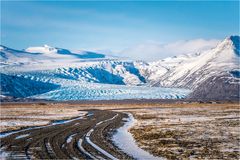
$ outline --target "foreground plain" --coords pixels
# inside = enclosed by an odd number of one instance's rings
[[[222,103],[218,104],[206,103],[188,103],[181,101],[177,101],[172,103],[151,103],[147,102],[135,103],[122,102],[76,103],[51,103],[19,104],[1,104],[1,131],[15,130],[31,126],[47,125],[55,120],[77,118],[81,112],[88,112],[92,110],[98,118],[89,117],[86,119],[80,119],[75,123],[83,122],[90,125],[82,132],[85,128],[80,125],[77,127],[82,133],[87,133],[98,122],[105,119],[112,118],[116,113],[120,115],[117,119],[117,123],[113,121],[111,123],[107,123],[110,128],[103,130],[102,134],[92,138],[97,144],[113,155],[118,158],[132,158],[122,152],[113,145],[110,138],[113,130],[123,125],[121,119],[125,116],[123,112],[127,112],[132,113],[136,121],[134,126],[130,130],[138,145],[155,156],[171,159],[183,159],[187,158],[198,159],[239,159],[240,155],[239,138],[240,134],[239,130],[240,124],[240,107],[238,103]],[[76,155],[73,157],[85,158],[89,155],[81,154],[81,150],[74,148],[78,142],[79,138],[84,135],[74,135],[77,130],[70,123],[67,126],[63,125],[63,128],[54,126],[52,131],[56,132],[55,136],[50,136],[51,143],[55,143],[53,149],[53,153],[65,154],[66,158],[70,158],[70,153]],[[67,140],[72,135],[76,136],[70,146],[74,147],[65,147],[65,151],[58,150]],[[9,146],[14,140],[1,139],[1,146]],[[42,137],[31,137],[43,140],[39,140],[39,144],[45,144],[45,151],[47,144],[44,140],[44,131],[38,131],[43,134]],[[39,155],[35,154],[38,158],[44,158],[42,156],[47,156],[45,158],[58,158],[53,156]],[[85,146],[89,152],[94,153],[94,149],[90,147]],[[10,125],[13,121],[18,121],[17,126]],[[56,134],[65,133],[57,138]],[[67,127],[72,128],[72,130],[65,131]],[[106,143],[98,143],[103,141],[102,137]],[[8,148],[10,151],[15,149]],[[24,148],[26,144],[21,145]],[[16,140],[21,141],[21,138]]]

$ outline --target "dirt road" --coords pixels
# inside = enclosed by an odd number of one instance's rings
[[[113,130],[123,125],[122,119],[127,116],[123,113],[103,110],[89,110],[87,115],[81,117],[77,117],[73,119],[64,121],[56,122],[46,126],[29,128],[12,133],[1,137],[1,152],[5,154],[7,158],[12,159],[127,159],[131,158],[114,146],[111,142],[110,138],[110,134],[112,134]]]

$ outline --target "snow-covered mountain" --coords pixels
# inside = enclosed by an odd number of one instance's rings
[[[88,59],[105,58],[106,56],[104,54],[96,53],[88,51],[83,51],[79,50],[77,51],[73,51],[65,49],[52,47],[47,45],[45,45],[41,47],[30,47],[24,50],[27,52],[34,53],[41,53],[46,55],[47,56],[57,58],[67,58],[71,57],[73,58]]]
[[[62,49],[51,47],[45,45],[42,47],[30,47],[23,51],[19,51],[15,50],[2,46],[1,53],[1,64],[2,72],[9,73],[25,72],[48,71],[67,79],[73,79],[81,81],[100,83],[112,84],[129,85],[140,85],[145,83],[145,80],[143,76],[141,76],[138,70],[135,66],[133,61],[129,60],[124,60],[108,57],[102,54],[90,52],[83,51],[74,53],[66,49]]]
[[[194,91],[194,94],[189,95],[193,98],[212,98],[208,95],[211,91],[211,94],[222,98],[231,96],[224,93],[226,92],[232,95],[237,99],[239,96],[239,84],[240,64],[239,41],[240,40],[239,36],[230,36],[217,45],[216,47],[201,53],[197,53],[189,55],[182,55],[164,59],[156,62],[150,63],[146,65],[139,65],[140,72],[151,85],[152,86],[177,87],[190,89]],[[213,93],[217,91],[216,86],[219,88],[218,93]],[[210,90],[210,86],[215,86],[215,87]],[[228,89],[233,88],[230,90]]]
[[[26,70],[32,68],[30,69],[36,70],[49,69],[61,67],[65,66],[67,67],[77,65],[78,67],[79,62],[90,61],[98,61],[110,59],[114,59],[112,58],[104,55],[104,54],[86,51],[71,51],[66,49],[51,47],[47,45],[45,45],[41,47],[30,47],[24,50],[17,50],[9,48],[4,46],[0,46],[1,56],[0,55],[1,64],[4,68],[8,70],[9,68],[14,69],[16,66],[19,69],[20,66],[26,69]],[[31,66],[30,68],[28,67]]]
[[[212,97],[206,93],[210,93],[209,86],[216,86],[211,89],[211,93],[215,91],[217,85],[218,91],[221,95],[230,99],[239,97],[238,91],[240,70],[239,63],[239,36],[229,36],[214,48],[203,52],[177,56],[168,58],[154,62],[136,61],[107,56],[103,54],[86,51],[74,51],[45,45],[41,47],[30,47],[24,50],[16,50],[3,46],[0,47],[1,73],[1,87],[2,95],[21,97],[26,97],[31,96],[35,98],[41,98],[63,100],[94,99],[106,99],[144,98],[184,98],[190,91],[194,91],[190,95],[191,98],[205,98]],[[32,87],[37,87],[46,88],[45,84],[50,86],[50,90],[46,89],[40,90],[29,95],[26,92]],[[161,87],[176,88],[184,88],[182,89],[167,89],[165,90]],[[223,94],[226,90],[230,95]],[[35,86],[26,84],[38,84]]]
[[[231,74],[231,72],[235,72],[239,71],[239,36],[232,36],[227,38],[216,46],[215,48],[203,52],[190,55],[182,55],[164,59],[156,62],[150,63],[146,65],[140,65],[139,67],[141,71],[140,73],[143,75],[152,86],[177,87],[181,87],[193,89],[210,77],[215,76],[219,76],[223,74]],[[234,78],[234,75],[231,76]]]

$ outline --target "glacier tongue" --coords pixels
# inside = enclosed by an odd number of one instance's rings
[[[185,98],[190,92],[190,90],[182,89],[167,88],[153,87],[144,86],[122,85],[113,84],[99,83],[87,82],[86,79],[73,78],[72,76],[65,75],[57,73],[55,69],[55,71],[50,71],[18,72],[17,75],[9,75],[5,82],[1,83],[6,85],[5,86],[1,85],[1,90],[4,90],[4,93],[9,93],[5,95],[14,97],[18,97],[38,99],[43,99],[63,101],[72,100],[99,100],[122,99],[178,99]],[[10,84],[6,82],[11,82],[12,87],[10,87]],[[26,94],[29,92],[30,94]]]
[[[30,97],[33,98],[47,99],[54,100],[66,100],[64,101],[71,100],[109,100],[130,99],[181,99],[186,97],[190,92],[189,90],[183,89],[166,88],[154,87],[132,86],[126,86],[114,85],[106,84],[86,83],[81,83],[77,85],[65,86],[60,88],[49,92],[34,96]]]

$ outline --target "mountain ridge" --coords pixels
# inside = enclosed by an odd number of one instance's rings
[[[239,84],[239,76],[240,71],[239,62],[239,36],[229,36],[221,42],[214,48],[203,52],[177,56],[168,58],[154,62],[149,62],[129,60],[118,58],[114,58],[108,57],[103,54],[85,51],[75,52],[70,50],[54,47],[47,46],[31,48],[22,51],[11,49],[1,45],[0,51],[1,67],[1,73],[13,76],[18,76],[33,80],[44,82],[46,81],[58,84],[56,80],[60,78],[61,84],[67,80],[77,81],[80,83],[93,83],[117,85],[136,86],[179,88],[184,88],[192,90],[192,93],[188,96],[191,98],[208,98],[215,99],[207,93],[215,93],[214,89],[208,85],[214,83],[216,84],[212,86],[225,86],[223,87],[217,87],[219,93],[229,92],[229,95],[224,95],[228,99],[239,97],[239,93],[237,93]],[[215,100],[219,97],[225,98],[216,94]],[[225,84],[225,81],[232,82]],[[231,91],[227,90],[231,87]]]
[[[26,49],[24,51],[32,53],[39,53],[51,55],[51,54],[55,55],[53,54],[68,55],[75,56],[77,58],[83,58],[81,59],[88,58],[105,58],[105,55],[103,54],[98,53],[94,52],[86,51],[73,51],[66,49],[56,47],[52,47],[48,45],[45,45],[41,47],[29,47]]]
[[[199,82],[188,82],[195,78],[199,75],[206,79],[213,75],[220,74],[229,70],[239,69],[239,58],[238,53],[234,52],[233,44],[229,37],[220,43],[214,48],[210,50],[205,51],[198,55],[195,55],[191,57],[184,59],[184,56],[181,56],[171,59],[167,63],[163,61],[152,63],[150,69],[155,68],[159,69],[158,65],[159,67],[165,68],[165,72],[161,72],[159,76],[156,79],[156,74],[150,75],[146,75],[151,79],[150,83],[154,86],[173,86],[178,87],[195,88],[201,81],[199,78]],[[203,77],[207,74],[208,77]],[[172,64],[171,60],[174,60]],[[191,77],[188,79],[186,78]],[[239,35],[238,38],[239,40]]]

